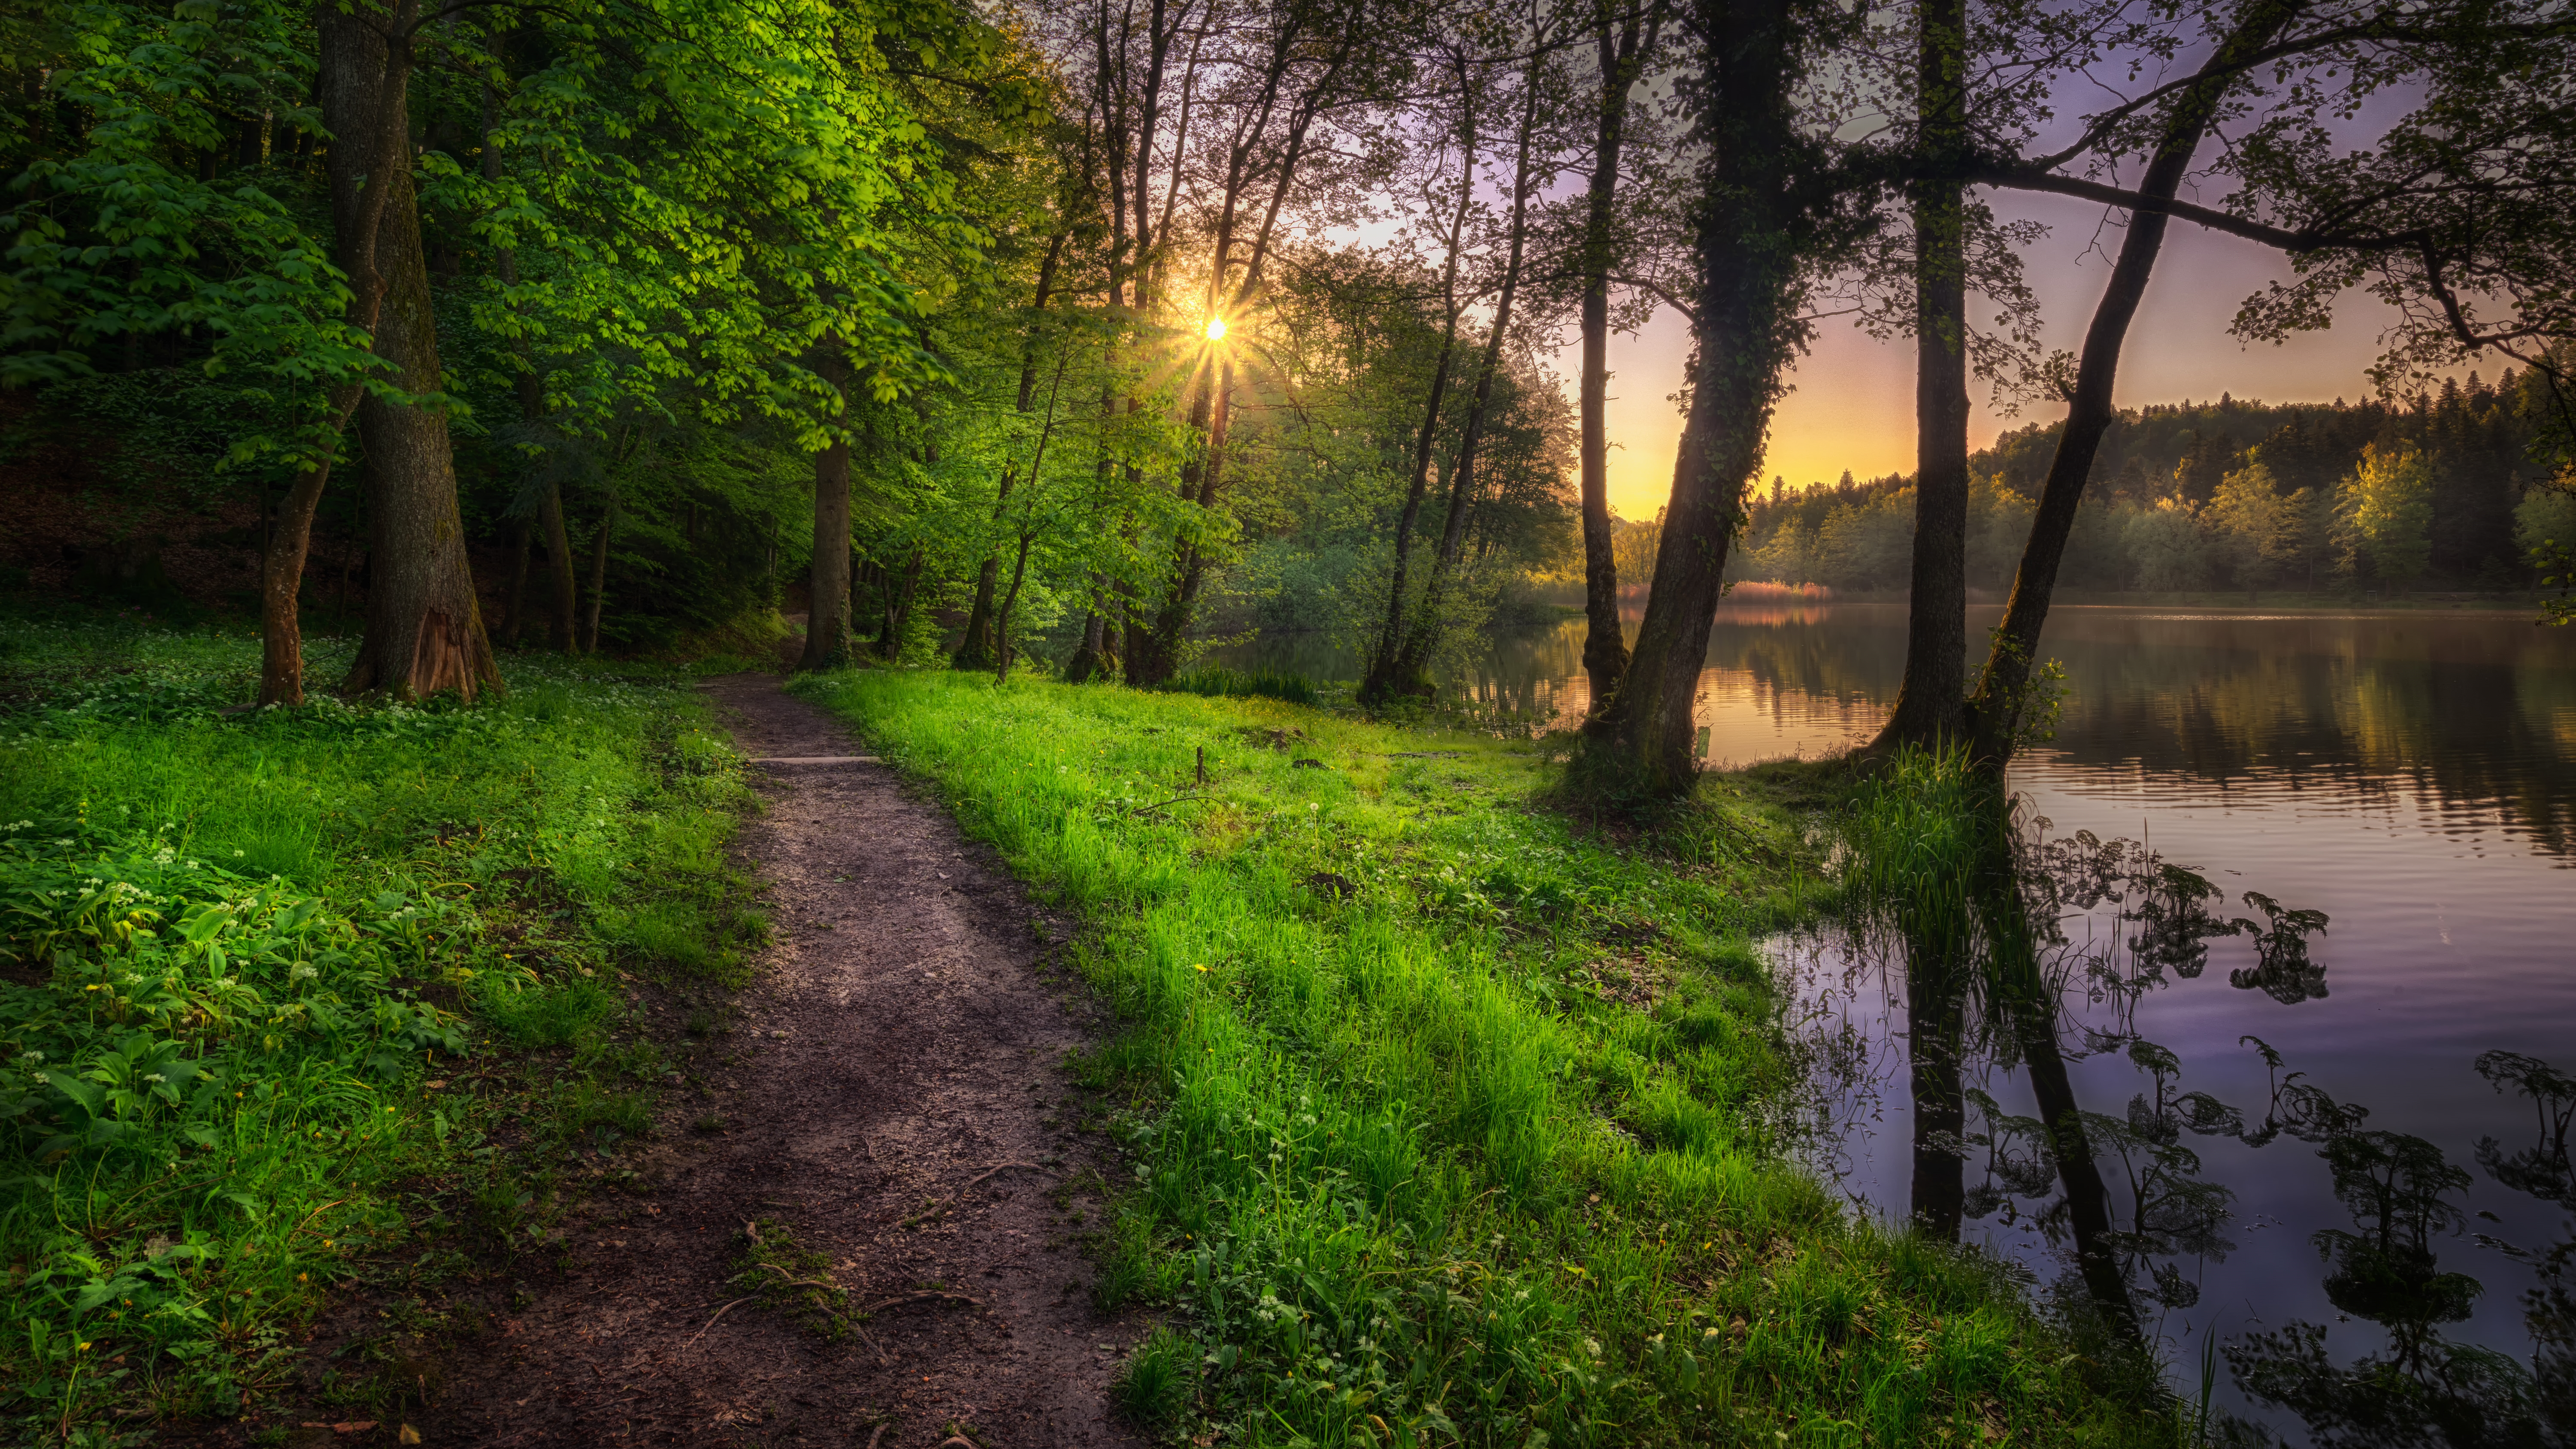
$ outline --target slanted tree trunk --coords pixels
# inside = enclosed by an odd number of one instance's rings
[[[960,645],[952,659],[953,668],[980,669],[994,666],[996,642],[993,623],[994,598],[998,572],[998,557],[988,553],[979,566],[976,588]],[[1033,407],[1040,332],[1056,273],[1069,233],[1061,230],[1052,237],[1036,278],[1032,319],[1024,338],[1015,412],[1024,418]],[[1002,522],[1017,479],[1016,459],[1006,464],[999,479],[993,513],[994,523]]]
[[[412,700],[452,688],[467,700],[502,684],[474,592],[445,415],[429,407],[399,405],[369,394],[355,410],[368,458],[371,575],[362,642],[342,687],[348,693],[379,691]],[[417,199],[405,147],[374,177],[362,148],[333,145],[327,156],[336,232],[345,239],[363,235],[363,193],[379,178],[387,189],[372,261],[385,289],[374,335],[374,352],[392,365],[391,381],[411,395],[436,394],[443,385]],[[321,61],[318,88],[325,124],[336,137],[374,135],[379,128],[408,137],[408,32],[395,17],[400,40],[390,48],[377,18],[320,9]]]
[[[2057,574],[2099,446],[2115,414],[2113,395],[2121,349],[2157,260],[2170,218],[2160,211],[2132,211],[2120,253],[2087,332],[2067,417],[2038,502],[2011,595],[1970,706],[1973,747],[1979,760],[2000,771],[2016,746]],[[2143,200],[2171,201],[2233,78],[2299,12],[2298,0],[2265,0],[2249,9],[2175,101],[2159,144],[2136,190]]]
[[[1429,693],[1429,665],[1441,638],[1440,610],[1445,589],[1455,575],[1475,499],[1477,453],[1490,410],[1494,382],[1507,340],[1525,257],[1527,206],[1536,183],[1532,173],[1532,144],[1537,117],[1543,52],[1534,52],[1525,81],[1524,105],[1518,128],[1506,262],[1494,316],[1456,457],[1451,463],[1449,507],[1421,605],[1396,665],[1396,687],[1418,694]]]
[[[1207,317],[1239,321],[1263,286],[1265,261],[1283,208],[1305,162],[1313,124],[1338,93],[1339,80],[1369,30],[1355,3],[1290,12],[1273,34],[1256,87],[1255,113],[1265,118],[1280,101],[1294,70],[1321,51],[1321,62],[1304,88],[1287,97],[1287,119],[1274,151],[1262,125],[1249,126],[1231,148],[1219,192],[1207,293]],[[1196,603],[1211,556],[1196,536],[1183,536],[1175,551],[1168,592],[1127,663],[1130,682],[1149,686],[1164,683],[1176,672],[1196,615]],[[1198,445],[1184,468],[1181,495],[1201,513],[1214,510],[1224,480],[1234,375],[1233,352],[1219,345],[1206,368],[1189,416]],[[1249,239],[1238,237],[1260,161],[1275,154],[1268,198]],[[1241,282],[1228,286],[1238,241],[1245,241]],[[1147,193],[1140,189],[1138,211],[1141,229]]]
[[[1379,706],[1406,692],[1400,676],[1400,654],[1407,635],[1405,617],[1413,536],[1428,486],[1461,313],[1457,284],[1465,223],[1473,197],[1477,163],[1476,95],[1473,78],[1462,59],[1458,66],[1462,171],[1458,200],[1448,232],[1442,287],[1444,318],[1442,341],[1435,360],[1417,439],[1408,489],[1394,537],[1386,616],[1358,695],[1364,705]]]
[[[1630,93],[1654,48],[1664,13],[1659,0],[1648,17],[1633,5],[1616,24],[1605,2],[1596,18],[1601,88],[1595,126],[1594,161],[1586,201],[1580,322],[1582,353],[1579,386],[1580,432],[1580,501],[1585,557],[1586,638],[1582,658],[1589,685],[1591,712],[1599,712],[1613,695],[1630,660],[1618,603],[1618,580],[1606,486],[1606,406],[1610,271],[1614,257],[1613,210]]]
[[[1905,673],[1893,714],[1871,746],[1872,752],[1965,741],[1965,538],[1968,490],[1969,416],[1963,184],[1949,178],[1917,182],[1913,188],[1917,365],[1917,442],[1916,509]],[[1966,141],[1965,0],[1922,0],[1918,7],[1919,130],[1927,161],[1945,170],[1955,167]]]
[[[844,633],[846,601],[850,585],[850,450],[847,438],[837,431],[848,415],[845,401],[835,413],[836,432],[829,445],[815,454],[814,522],[807,637],[797,668],[802,672],[837,668],[847,662],[847,643]],[[836,391],[846,391],[846,368],[836,356],[825,359],[819,370]]]
[[[1798,323],[1797,199],[1790,194],[1789,164],[1798,144],[1788,123],[1788,92],[1793,81],[1787,0],[1706,0],[1706,95],[1697,129],[1709,144],[1703,196],[1696,219],[1695,365],[1692,392],[1646,610],[1627,671],[1614,698],[1585,728],[1583,776],[1596,791],[1661,795],[1685,794],[1696,785],[1692,708],[1747,482],[1760,463],[1769,420]]]

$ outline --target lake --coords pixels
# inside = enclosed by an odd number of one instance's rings
[[[2546,1419],[2562,1443],[2576,1430],[2576,1199],[2566,1142],[2576,1085],[2576,638],[2504,612],[2273,613],[2061,606],[2042,650],[2064,662],[2069,692],[2055,737],[2014,763],[2025,962],[2046,1006],[2014,1013],[1987,987],[1941,1011],[1907,988],[1908,943],[1833,931],[1773,943],[1815,1071],[1816,1166],[1864,1211],[1901,1221],[1917,1202],[2051,1291],[2075,1292],[2078,1238],[2117,1270],[2115,1287],[2173,1364],[2179,1387],[2292,1442],[2502,1443]],[[1730,604],[1713,634],[1699,708],[1711,767],[1838,750],[1869,737],[1892,701],[1903,665],[1901,605]],[[1499,641],[1462,683],[1485,702],[1574,719],[1588,703],[1577,622]],[[2038,1084],[2071,1095],[2099,1188],[2089,1236],[2052,1148]],[[1921,1089],[1911,1069],[1910,1010],[1957,1031],[1958,1080]],[[1351,665],[1311,642],[1279,641],[1228,659],[1348,678]],[[1949,1129],[1916,1139],[1916,1091]],[[1970,619],[1979,640],[1999,610]]]

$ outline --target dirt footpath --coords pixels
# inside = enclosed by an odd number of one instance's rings
[[[928,1449],[961,1432],[982,1449],[1135,1444],[1106,1407],[1111,1368],[1135,1333],[1095,1312],[1081,1235],[1100,1225],[1093,1150],[1072,1131],[1079,1114],[1063,1059],[1096,1028],[1077,986],[1042,960],[1041,930],[1060,938],[986,849],[967,844],[945,812],[874,762],[762,765],[770,809],[747,827],[742,848],[770,883],[777,942],[729,1031],[698,1059],[704,1092],[672,1091],[642,1195],[599,1194],[569,1226],[566,1271],[530,1276],[493,1330],[446,1360],[446,1381],[419,1427],[429,1445],[818,1444]],[[759,1275],[742,1279],[745,1224],[781,1223],[870,1316],[835,1342],[753,1294]],[[860,755],[864,749],[818,709],[781,693],[776,677],[746,674],[709,685],[740,747],[757,758],[799,760]]]

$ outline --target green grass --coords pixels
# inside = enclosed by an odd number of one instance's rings
[[[1167,692],[1191,694],[1207,697],[1262,697],[1309,705],[1317,703],[1319,697],[1316,685],[1306,676],[1292,672],[1269,670],[1243,671],[1223,666],[1210,666],[1176,676],[1160,688]]]
[[[1795,1074],[1775,1049],[1779,1014],[1754,942],[1818,905],[1802,818],[1779,803],[1813,782],[1775,772],[1708,786],[1696,806],[1621,846],[1539,808],[1548,773],[1534,749],[1481,736],[1389,728],[1271,702],[884,671],[839,674],[801,686],[862,728],[874,749],[925,779],[1047,899],[1085,918],[1084,969],[1127,1026],[1088,1066],[1127,1095],[1118,1126],[1127,1192],[1105,1237],[1104,1306],[1144,1305],[1192,1341],[1186,1354],[1163,1339],[1120,1380],[1120,1398],[1139,1421],[1232,1444],[1912,1445],[1985,1441],[2163,1443],[2178,1437],[2169,1405],[2109,1401],[2085,1379],[2086,1365],[1993,1266],[1855,1223],[1821,1187],[1783,1163],[1771,1125]]]
[[[599,1154],[645,1129],[662,1050],[637,1034],[624,981],[632,972],[732,982],[757,932],[721,850],[746,799],[738,762],[685,689],[602,681],[558,663],[512,659],[508,697],[478,708],[346,708],[223,713],[250,695],[258,644],[244,633],[70,623],[11,625],[0,669],[0,934],[0,1320],[0,1419],[25,1442],[124,1442],[105,1425],[226,1415],[286,1377],[296,1332],[337,1284],[535,1247],[572,1146],[600,1172]],[[327,680],[344,646],[322,640],[312,673]]]

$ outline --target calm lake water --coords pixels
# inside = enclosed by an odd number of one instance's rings
[[[1896,1221],[1919,1202],[1949,1203],[1963,1236],[2024,1267],[2044,1290],[2123,1294],[2195,1398],[2208,1365],[2217,1405],[2289,1443],[2576,1443],[2576,1272],[2576,1185],[2566,1145],[2576,1077],[2576,631],[2539,629],[2516,613],[2180,613],[2076,606],[2053,614],[2043,652],[2063,660],[2070,692],[2056,736],[2013,766],[2022,835],[2018,884],[2034,1010],[2014,1011],[1994,986],[1908,994],[1908,943],[1833,932],[1774,945],[1803,1010],[1823,1124],[1814,1162],[1865,1210]],[[1903,610],[1895,605],[1731,606],[1713,635],[1700,708],[1712,766],[1843,749],[1876,729],[1902,673]],[[1485,700],[1573,717],[1586,706],[1578,622],[1498,643],[1468,683]],[[2089,1220],[2050,1148],[2050,1085],[2057,1115],[2078,1111],[2099,1191]],[[1292,640],[1239,660],[1347,678],[1349,663]],[[1957,1032],[1958,1082],[1915,1082],[1913,1044]],[[1917,1092],[1935,1123],[1954,1112],[1955,1130],[1917,1142]],[[2076,1274],[2081,1239],[2117,1286]]]

